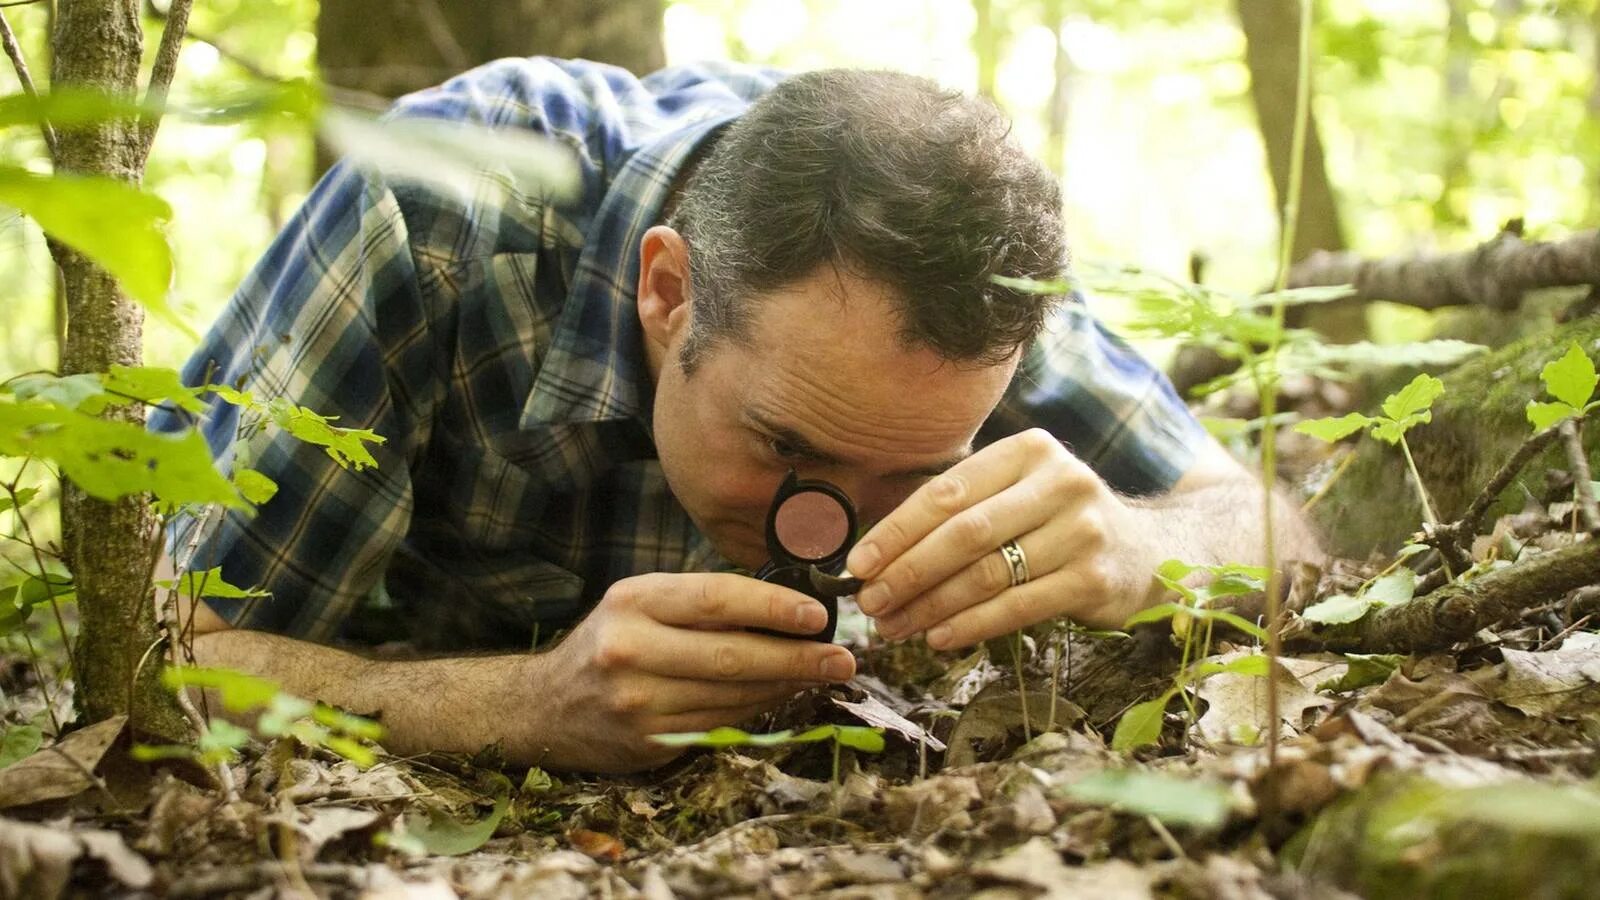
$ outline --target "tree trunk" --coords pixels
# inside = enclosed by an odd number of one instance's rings
[[[1238,17],[1246,39],[1246,61],[1251,74],[1251,94],[1267,156],[1269,170],[1280,215],[1288,188],[1294,126],[1300,31],[1299,0],[1236,0]],[[1298,221],[1290,258],[1299,261],[1315,250],[1342,250],[1345,243],[1336,201],[1327,173],[1315,113],[1309,116]],[[1364,333],[1365,311],[1359,308],[1333,311],[1313,311],[1305,324],[1315,328],[1334,341],[1358,340]]]
[[[1059,176],[1063,173],[1065,165],[1064,157],[1066,130],[1069,112],[1072,64],[1062,40],[1062,31],[1066,21],[1067,5],[1066,0],[1047,0],[1043,14],[1044,24],[1054,37],[1053,71],[1052,90],[1048,108],[1047,133],[1047,163],[1050,169]]]
[[[340,0],[321,5],[317,27],[319,65],[329,84],[391,98],[436,84],[475,65],[501,57],[539,55],[586,59],[619,65],[641,75],[659,68],[666,62],[662,37],[663,0],[613,0],[603,3],[575,0]]]
[[[160,635],[149,598],[149,583],[158,525],[145,496],[132,496],[112,503],[92,499],[69,483],[63,485],[62,512],[64,547],[79,601],[80,631],[75,651],[77,698],[82,714],[92,722],[126,712],[143,733],[172,737],[183,736],[189,730],[171,695],[159,680],[164,655],[158,650]],[[71,85],[135,99],[143,49],[138,0],[58,0],[53,37],[52,86],[59,88]],[[53,241],[50,249],[61,273],[68,318],[62,361],[63,374],[106,371],[113,364],[136,366],[142,363],[142,310],[127,299],[113,278],[79,253]],[[144,150],[137,122],[121,120],[58,130],[57,171],[99,174],[135,183],[142,177]],[[110,413],[142,422],[143,410],[135,403]]]

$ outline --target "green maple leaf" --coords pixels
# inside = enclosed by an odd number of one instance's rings
[[[1573,408],[1580,409],[1586,405],[1593,394],[1599,378],[1594,363],[1574,341],[1562,357],[1547,364],[1541,371],[1541,378],[1551,396]]]

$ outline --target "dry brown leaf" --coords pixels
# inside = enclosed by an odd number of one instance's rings
[[[1600,635],[1586,632],[1578,632],[1568,636],[1557,650],[1534,652],[1504,649],[1503,680],[1488,689],[1493,698],[1531,716],[1569,717],[1594,712],[1596,699],[1600,696]]]
[[[976,780],[970,776],[936,775],[913,783],[890,788],[883,796],[883,812],[887,825],[893,832],[914,837],[924,836],[942,828],[956,830],[970,828],[974,822],[968,812],[981,802],[982,796]]]
[[[1197,723],[1198,730],[1210,743],[1255,743],[1267,730],[1267,678],[1233,672],[1220,672],[1205,679],[1197,688],[1197,695],[1208,703],[1208,708]],[[1298,734],[1305,709],[1330,705],[1331,701],[1306,689],[1294,672],[1281,667],[1274,667],[1273,679],[1277,684],[1280,719]],[[1206,661],[1226,664],[1250,654],[1242,650],[1210,658]]]
[[[106,752],[122,732],[127,720],[127,716],[117,716],[73,732],[49,748],[44,748],[0,771],[0,809],[77,796],[95,784],[93,772]]]
[[[566,836],[573,847],[591,858],[613,862],[619,861],[626,851],[625,845],[617,838],[611,835],[586,829],[578,828],[568,832]]]
[[[858,703],[831,697],[833,703],[849,712],[868,725],[880,727],[900,735],[915,745],[920,743],[935,751],[943,751],[946,744],[869,693],[864,700]]]
[[[1121,860],[1079,867],[1068,866],[1063,862],[1059,853],[1046,838],[1036,837],[998,858],[981,862],[971,867],[974,874],[990,879],[1042,888],[1042,897],[1063,900],[1067,898],[1094,897],[1098,900],[1143,900],[1150,897],[1151,872]]]
[[[0,818],[0,896],[51,899],[62,895],[68,885],[73,866],[79,859],[86,857],[100,861],[112,878],[126,888],[141,890],[149,886],[154,873],[146,861],[127,847],[120,835],[107,831],[53,828]]]

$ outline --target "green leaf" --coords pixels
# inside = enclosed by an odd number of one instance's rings
[[[296,724],[312,713],[314,706],[311,701],[280,691],[270,698],[267,709],[261,713],[256,722],[256,728],[262,734],[269,737],[275,737],[292,732]]]
[[[233,483],[243,497],[252,504],[260,505],[269,501],[278,492],[278,485],[270,478],[253,469],[243,468],[234,473]]]
[[[1374,606],[1373,601],[1366,598],[1344,594],[1337,594],[1307,608],[1300,614],[1304,620],[1322,624],[1345,624],[1359,620]]]
[[[1416,585],[1416,573],[1410,569],[1402,567],[1391,573],[1377,579],[1362,592],[1362,596],[1369,601],[1382,605],[1389,605],[1406,602],[1414,598]]]
[[[1594,363],[1583,351],[1576,342],[1572,342],[1562,357],[1545,365],[1541,372],[1541,379],[1550,395],[1571,407],[1580,408],[1587,404],[1599,380]]]
[[[110,95],[104,92],[82,88],[64,86],[57,88],[46,94],[31,95],[22,93],[0,96],[0,127],[48,123],[57,129],[96,124],[117,119],[140,117],[156,108],[129,99]]]
[[[1251,654],[1237,658],[1226,663],[1203,661],[1192,667],[1190,674],[1196,680],[1215,674],[1228,673],[1238,674],[1250,677],[1266,677],[1270,670],[1270,659],[1262,654]]]
[[[483,819],[474,823],[461,823],[439,812],[431,813],[427,823],[408,824],[408,832],[419,840],[430,854],[448,856],[460,855],[477,849],[490,839],[507,811],[510,795],[510,782],[503,776],[496,775],[496,780],[504,784],[496,793],[493,810]]]
[[[218,692],[225,707],[232,712],[247,712],[254,709],[270,706],[274,698],[282,692],[278,682],[256,676],[227,669],[180,666],[164,668],[162,675],[163,682],[173,690],[189,687],[211,688]]]
[[[885,747],[885,741],[882,729],[865,726],[836,726],[835,740],[841,745],[865,752],[872,753],[878,753],[883,751]]]
[[[378,465],[365,446],[364,442],[383,444],[387,439],[370,430],[341,428],[329,424],[335,419],[322,416],[302,407],[296,406],[281,397],[271,402],[268,407],[275,422],[298,439],[319,446],[342,467],[360,470]]]
[[[173,215],[167,202],[133,184],[108,177],[68,174],[40,175],[18,168],[0,167],[0,203],[12,207],[35,220],[46,233],[80,252],[116,278],[131,297],[196,341],[199,335],[177,317],[165,301],[172,274],[172,257],[163,226]]]
[[[528,769],[519,789],[519,793],[526,794],[544,793],[556,789],[560,784],[554,777],[540,767],[535,766]]]
[[[251,738],[249,732],[223,719],[213,719],[208,721],[196,743],[200,759],[204,762],[230,761],[235,758],[238,750],[246,746]]]
[[[271,596],[270,592],[258,589],[243,589],[228,583],[221,574],[220,566],[201,572],[189,571],[184,573],[179,583],[179,588],[183,594],[194,601],[205,597],[224,599],[241,599]],[[170,580],[158,580],[157,586],[170,591],[175,583]]]
[[[1385,420],[1379,420],[1378,424],[1372,430],[1373,437],[1392,445],[1397,444],[1405,433],[1418,424],[1423,424],[1431,421],[1431,412],[1410,415],[1399,421]]]
[[[0,496],[0,514],[14,509],[19,509],[28,505],[39,493],[39,488],[18,488],[15,493],[15,500],[10,496]]]
[[[184,385],[178,372],[170,368],[158,367],[133,367],[113,365],[104,380],[105,390],[151,405],[170,403],[186,411],[198,415],[205,413],[205,404],[198,398],[202,390]]]
[[[1159,743],[1166,707],[1175,693],[1175,689],[1170,689],[1159,697],[1133,706],[1126,711],[1118,722],[1112,741],[1112,750],[1124,751]]]
[[[1383,412],[1388,418],[1398,421],[1429,410],[1434,402],[1444,391],[1443,381],[1425,373],[1418,375],[1407,385],[1385,399],[1382,405]]]
[[[1551,402],[1529,401],[1526,407],[1526,416],[1536,432],[1544,430],[1558,423],[1564,419],[1577,415],[1579,411],[1566,403],[1558,402]]]
[[[0,455],[35,456],[56,463],[66,476],[94,498],[108,499],[149,492],[167,510],[182,505],[220,504],[234,508],[246,506],[242,497],[214,467],[205,438],[192,429],[178,434],[153,433],[131,422],[107,420],[64,408],[37,404],[0,402]]]
[[[1477,786],[1448,792],[1444,801],[1435,807],[1445,819],[1476,821],[1513,832],[1591,840],[1600,834],[1600,793],[1579,785],[1556,784],[1525,780],[1512,783]]]
[[[21,401],[35,401],[54,404],[70,410],[77,410],[91,399],[105,396],[105,390],[100,373],[84,373],[64,377],[49,373],[32,373],[13,378],[8,385],[8,390]]]
[[[1136,815],[1152,816],[1167,824],[1209,829],[1219,826],[1226,818],[1231,805],[1230,793],[1224,785],[1192,777],[1179,777],[1137,770],[1106,770],[1086,776],[1066,786],[1063,793],[1083,803],[1107,806]]]
[[[1349,436],[1377,421],[1356,411],[1340,417],[1306,420],[1295,425],[1294,431],[1331,443]]]
[[[1344,654],[1348,665],[1346,671],[1340,678],[1327,680],[1317,686],[1317,691],[1336,692],[1350,691],[1385,681],[1389,676],[1405,659],[1405,655],[1393,654]]]
[[[1130,628],[1136,625],[1166,620],[1180,613],[1202,621],[1221,621],[1245,633],[1263,640],[1267,637],[1266,631],[1258,625],[1228,610],[1186,606],[1168,602],[1145,609],[1131,616],[1124,624],[1123,628]]]
[[[792,731],[786,730],[769,734],[752,734],[731,726],[724,726],[702,732],[666,733],[651,735],[650,740],[666,746],[693,746],[716,747],[743,746],[772,746],[792,741]]]
[[[354,764],[361,769],[371,768],[377,761],[376,753],[373,749],[355,739],[340,735],[333,735],[325,738],[323,742],[323,746]]]
[[[39,727],[29,724],[7,726],[3,737],[0,741],[0,770],[18,761],[29,756],[39,749],[43,740],[43,733]]]
[[[312,714],[316,721],[344,734],[363,740],[372,741],[381,741],[387,732],[382,724],[374,720],[348,712],[326,704],[317,703]]]

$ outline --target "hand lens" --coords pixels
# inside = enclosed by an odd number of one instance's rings
[[[863,583],[860,579],[840,577],[847,556],[854,543],[857,525],[855,508],[841,489],[823,480],[802,480],[791,470],[779,487],[770,506],[766,523],[766,541],[770,559],[755,575],[758,579],[791,588],[819,600],[828,612],[827,626],[809,638],[821,641],[832,641],[837,623],[837,597],[855,593]]]

